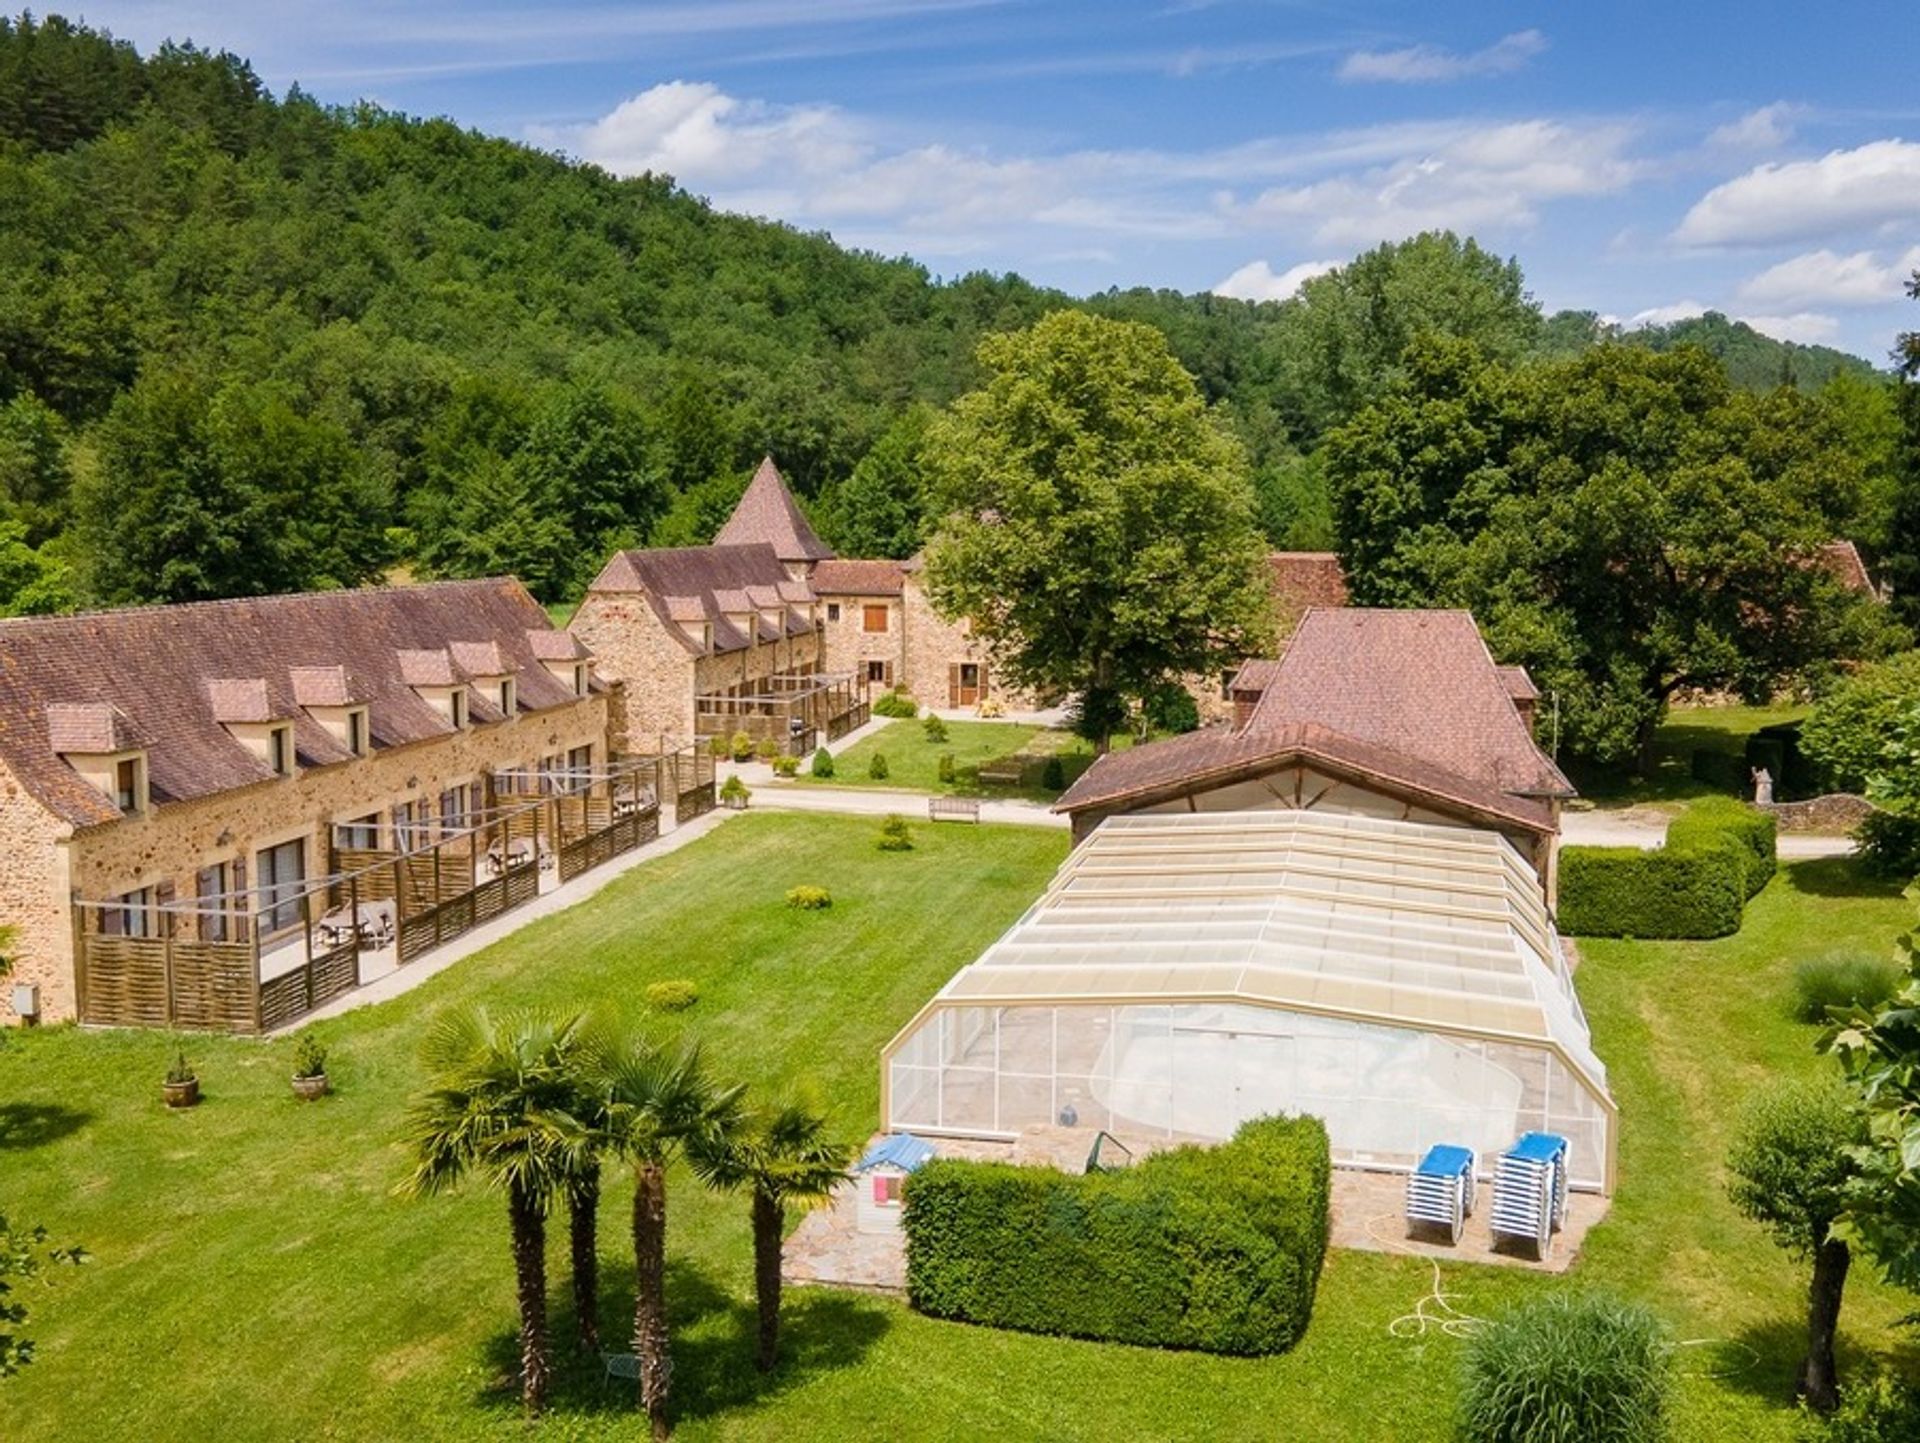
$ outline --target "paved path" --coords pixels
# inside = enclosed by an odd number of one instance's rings
[[[1600,846],[1631,846],[1650,850],[1662,844],[1670,814],[1653,807],[1566,812],[1562,818],[1562,843],[1567,845]],[[1778,856],[1791,860],[1849,855],[1853,850],[1852,840],[1845,836],[1799,833],[1781,833],[1777,841]]]

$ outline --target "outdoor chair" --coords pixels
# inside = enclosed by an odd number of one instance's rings
[[[1564,1224],[1566,1209],[1567,1140],[1559,1134],[1527,1132],[1500,1158],[1495,1173],[1491,1225],[1494,1235],[1531,1240],[1541,1261],[1550,1257],[1553,1233]]]
[[[639,1357],[633,1353],[603,1352],[604,1372],[604,1385],[610,1386],[617,1381],[637,1383],[640,1377]]]
[[[1457,1245],[1463,1233],[1466,1219],[1473,1211],[1475,1155],[1470,1148],[1438,1143],[1431,1147],[1408,1178],[1406,1194],[1406,1213],[1409,1226],[1430,1225],[1447,1229],[1451,1242]]]

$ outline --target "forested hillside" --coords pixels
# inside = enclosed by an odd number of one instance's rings
[[[0,28],[0,611],[198,597],[361,582],[401,569],[426,575],[515,570],[548,599],[575,593],[618,542],[706,540],[762,452],[774,453],[831,538],[849,550],[909,551],[919,540],[918,449],[930,412],[972,384],[977,340],[1068,304],[1157,325],[1249,450],[1267,532],[1279,544],[1326,545],[1333,525],[1316,449],[1323,434],[1385,391],[1412,336],[1429,329],[1475,341],[1491,359],[1516,363],[1581,344],[1577,324],[1543,320],[1516,265],[1447,235],[1380,248],[1278,305],[1143,290],[1075,300],[1004,275],[937,281],[916,263],[847,251],[824,237],[715,212],[662,178],[625,179],[442,122],[269,95],[241,58],[170,46],[147,57],[84,27],[23,17]],[[1774,344],[1740,327],[1740,379],[1770,385],[1808,353],[1746,354]]]

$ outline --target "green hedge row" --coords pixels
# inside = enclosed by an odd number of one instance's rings
[[[1746,901],[1764,887],[1775,871],[1775,820],[1771,815],[1726,798],[1700,800],[1669,825],[1665,846],[1652,851],[1628,847],[1566,847],[1560,853],[1558,921],[1563,932],[1586,936],[1627,936],[1646,939],[1695,939],[1725,936],[1739,931]]]
[[[905,1187],[908,1299],[928,1315],[1026,1331],[1242,1355],[1273,1354],[1293,1346],[1308,1324],[1327,1241],[1331,1154],[1324,1126],[1316,1117],[1258,1119],[1244,1124],[1229,1143],[1153,1154],[1130,1169],[1073,1176],[1045,1168],[938,1158],[913,1175]]]

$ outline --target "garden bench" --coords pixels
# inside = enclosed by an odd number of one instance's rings
[[[978,798],[953,796],[935,796],[928,799],[929,820],[935,822],[944,820],[978,822],[980,806]]]
[[[1024,777],[1024,762],[1017,756],[982,763],[977,769],[977,777],[981,782],[1008,785],[1019,785]]]

